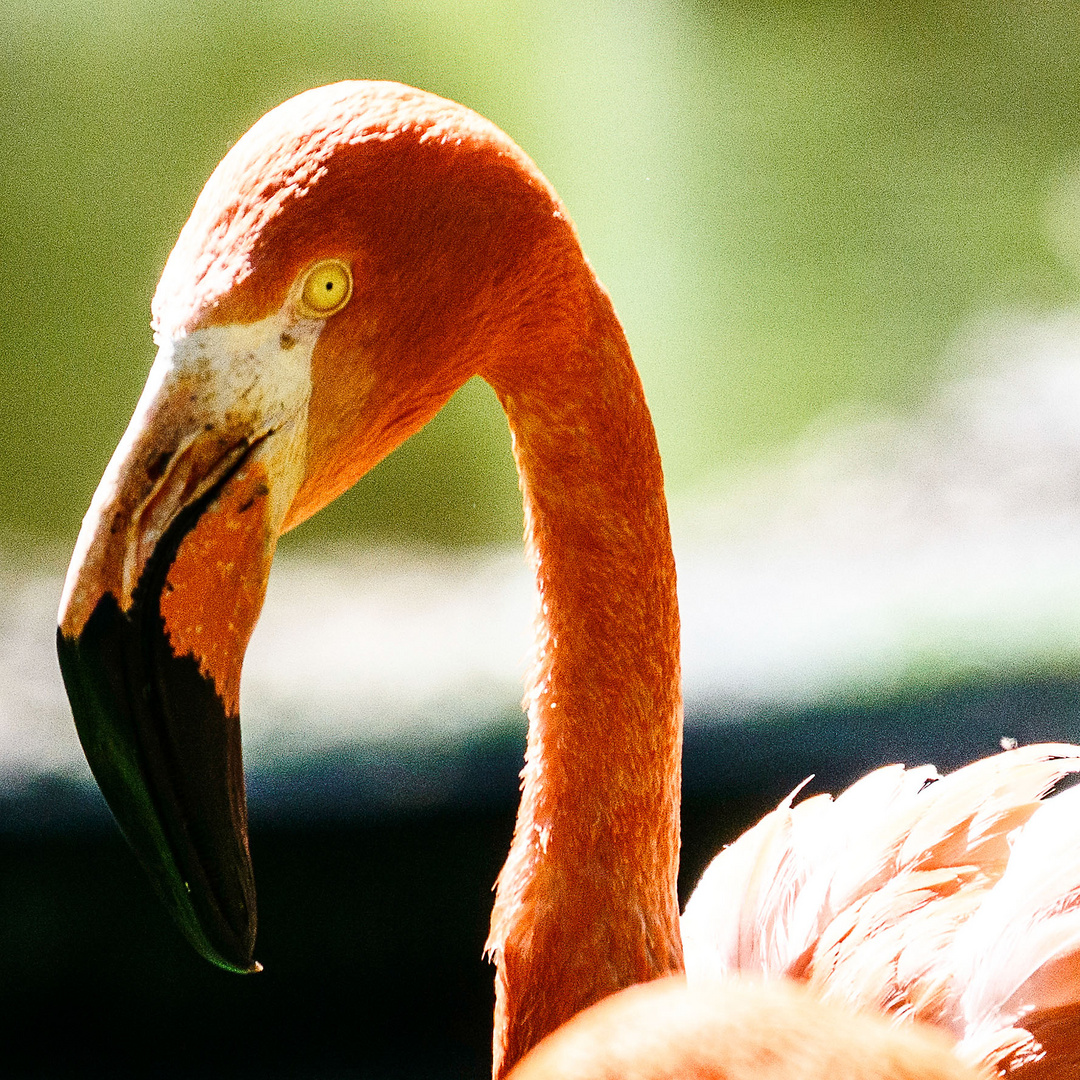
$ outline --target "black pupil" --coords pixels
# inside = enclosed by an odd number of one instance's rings
[[[326,291],[333,291],[334,286],[332,281],[328,280],[326,283]]]

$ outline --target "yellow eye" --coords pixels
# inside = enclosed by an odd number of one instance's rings
[[[344,262],[334,259],[321,261],[311,269],[305,278],[300,298],[299,307],[305,316],[318,318],[327,317],[342,308],[348,302],[352,288],[352,278],[350,269]]]

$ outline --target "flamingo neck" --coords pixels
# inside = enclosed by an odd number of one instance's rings
[[[510,855],[499,877],[488,948],[497,963],[493,1074],[497,1079],[540,1039],[590,1004],[626,986],[682,969],[677,896],[681,739],[678,609],[661,465],[652,423],[626,341],[607,295],[588,272],[585,310],[534,359],[511,374],[488,375],[508,415],[525,507],[526,548],[536,574],[538,601],[536,655],[524,698],[530,724],[521,798]]]

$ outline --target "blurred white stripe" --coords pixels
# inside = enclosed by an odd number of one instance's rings
[[[913,417],[843,421],[794,448],[789,459],[719,495],[681,502],[673,510],[683,615],[686,698],[698,714],[745,713],[769,706],[794,707],[961,675],[1080,666],[1080,313],[1040,321],[1018,320],[982,327],[958,351],[957,365],[971,371],[981,357],[996,357],[994,370],[955,379]],[[516,552],[428,558],[387,552],[322,559],[280,557],[247,659],[242,703],[249,760],[369,739],[425,739],[492,724],[515,714],[531,634],[532,594],[522,555]],[[22,560],[0,561],[0,772],[86,772],[64,700],[53,650],[54,614],[61,581]]]

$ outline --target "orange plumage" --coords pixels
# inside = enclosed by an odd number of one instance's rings
[[[235,712],[240,666],[278,535],[333,499],[426,422],[471,375],[487,379],[506,411],[524,499],[526,548],[537,582],[536,652],[525,691],[530,733],[514,840],[498,883],[488,947],[498,969],[493,1071],[500,1077],[548,1034],[616,990],[682,970],[683,937],[701,939],[714,976],[745,968],[803,979],[823,997],[933,1020],[1004,1068],[1041,1058],[1045,1076],[1069,1058],[1076,1017],[1074,914],[1080,844],[1056,848],[1057,866],[1037,865],[1043,818],[1064,812],[1035,808],[1045,789],[1075,766],[1075,750],[1019,750],[925,789],[927,771],[877,773],[836,801],[785,806],[719,859],[680,928],[676,894],[682,721],[675,577],[659,453],[640,381],[609,298],[586,262],[563,206],[533,163],[496,127],[461,106],[392,83],[345,83],[306,92],[269,113],[232,148],[208,182],[166,266],[153,305],[159,357],[134,418],[96,493],[71,564],[60,611],[59,653],[80,734],[102,788],[185,933],[215,963],[250,971],[256,926]],[[716,1060],[745,1037],[750,1062],[785,1026],[777,1010],[793,1009],[791,1024],[848,1026],[849,1018],[781,987],[756,1014],[736,1005],[743,991],[667,991],[663,1012],[702,1052],[690,1075],[725,1076]],[[952,1058],[896,1073],[890,1040],[865,1031],[858,1076],[954,1076]],[[299,301],[321,259],[348,268],[349,301],[321,315]],[[735,1010],[711,1036],[700,1024],[703,999]],[[795,1042],[787,1041],[785,1076],[814,1076]],[[1034,888],[1034,907],[1006,887],[1017,877]],[[235,561],[235,578],[211,587]]]

